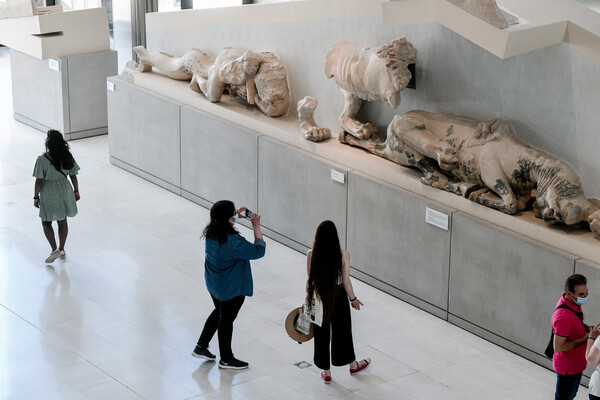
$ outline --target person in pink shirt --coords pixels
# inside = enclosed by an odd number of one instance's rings
[[[553,364],[557,377],[555,400],[573,400],[577,393],[583,372],[587,366],[586,355],[586,343],[589,337],[590,327],[583,322],[584,318],[581,306],[587,302],[588,293],[587,280],[583,275],[575,274],[567,278],[565,285],[565,291],[559,300],[552,317],[552,327],[554,334],[553,345],[554,349]]]

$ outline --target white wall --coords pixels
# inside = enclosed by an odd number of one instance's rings
[[[233,6],[237,6],[241,4],[241,0],[193,0],[193,8],[196,9],[211,8],[224,7]]]

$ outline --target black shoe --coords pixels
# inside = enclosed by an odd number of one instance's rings
[[[201,359],[212,361],[216,360],[216,356],[209,351],[208,348],[201,348],[198,346],[196,346],[192,354],[195,357]]]
[[[219,368],[224,369],[235,369],[239,370],[248,368],[249,364],[246,362],[237,359],[233,357],[231,359],[224,361],[222,358],[219,362]]]

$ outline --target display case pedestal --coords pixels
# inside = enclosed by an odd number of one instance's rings
[[[117,51],[110,51],[41,60],[15,50],[11,49],[12,86],[14,118],[39,130],[57,129],[69,140],[108,133],[106,78],[117,73]]]

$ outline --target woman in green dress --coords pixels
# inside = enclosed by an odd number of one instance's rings
[[[63,138],[62,134],[55,130],[48,130],[45,144],[46,152],[38,157],[34,168],[33,175],[36,179],[34,189],[34,206],[40,210],[39,215],[42,221],[44,233],[53,251],[44,262],[50,263],[59,258],[64,259],[66,255],[64,248],[68,233],[67,217],[74,217],[77,213],[76,201],[80,199],[78,188],[77,172],[80,169],[69,150],[69,145]],[[59,242],[58,249],[51,221],[57,221]],[[71,180],[73,186],[68,182],[67,175]]]

